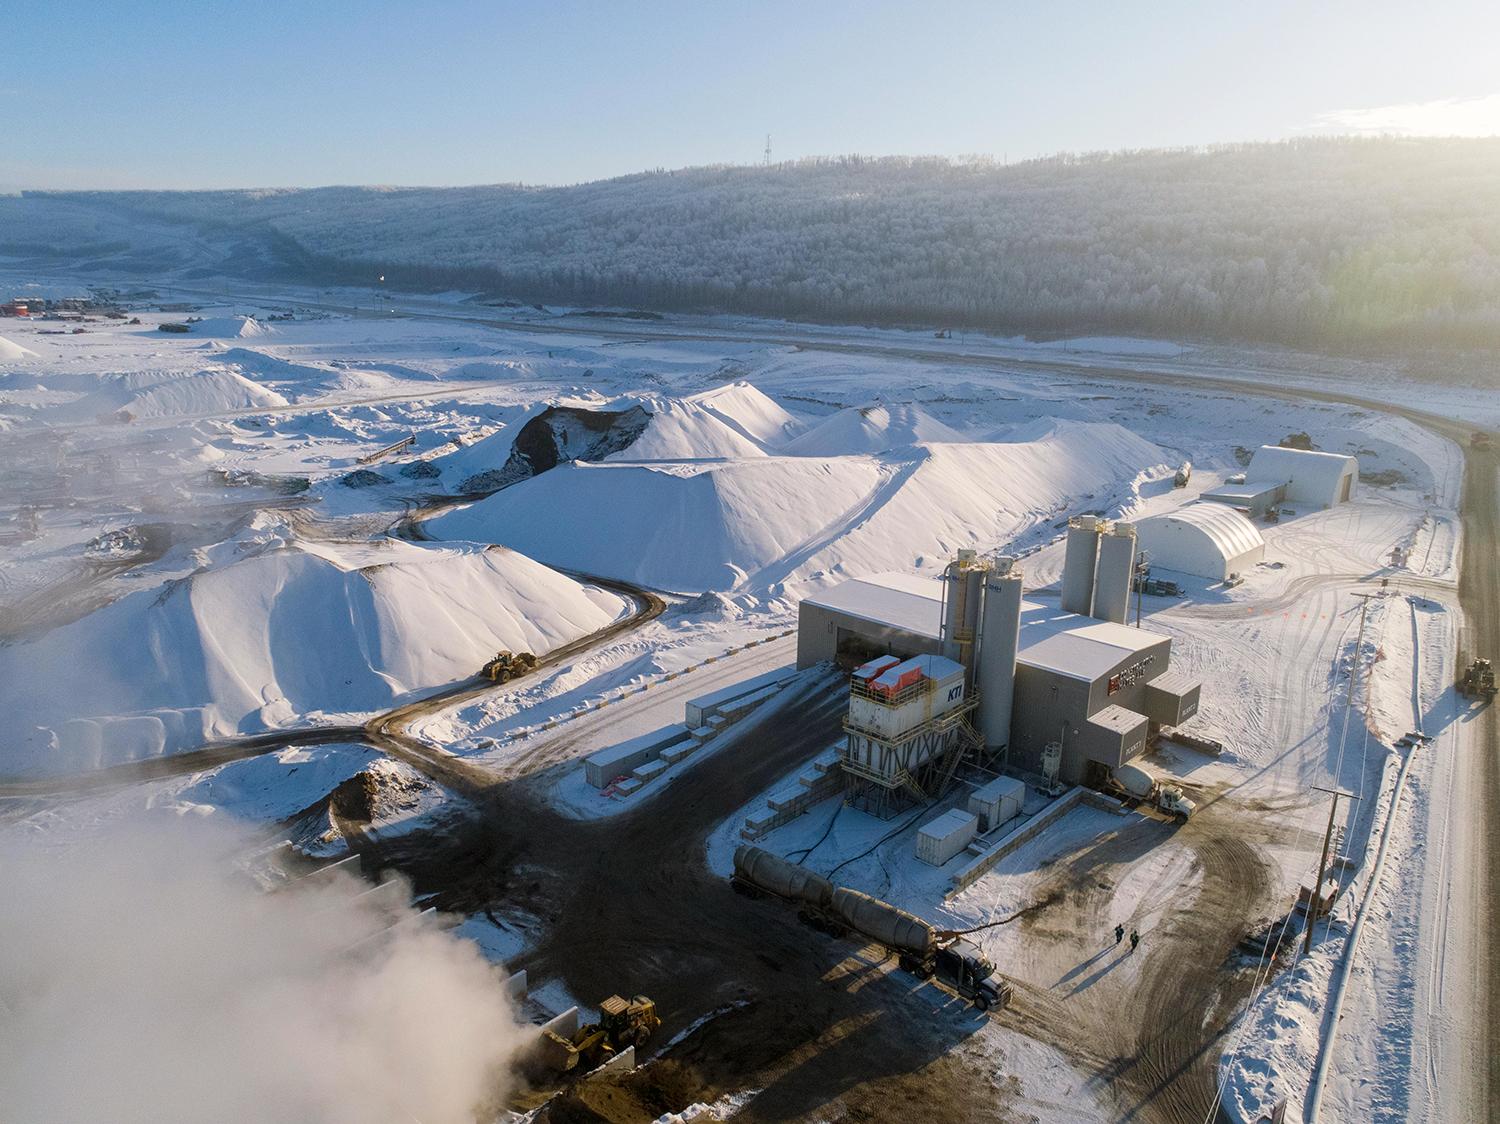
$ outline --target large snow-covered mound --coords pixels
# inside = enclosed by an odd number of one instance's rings
[[[213,367],[189,374],[158,372],[144,379],[139,372],[109,380],[99,389],[73,402],[54,408],[48,416],[57,420],[83,420],[114,414],[131,418],[184,417],[218,414],[242,410],[279,409],[289,405],[286,398],[229,368]]]
[[[762,457],[797,431],[798,422],[770,398],[743,381],[685,397],[631,395],[614,399],[569,397],[516,411],[499,429],[467,447],[434,459],[433,463],[451,487],[468,492],[490,492],[574,461],[678,462]]]
[[[26,643],[0,648],[0,700],[10,734],[3,772],[72,771],[176,751],[213,737],[287,723],[308,714],[377,711],[409,692],[469,677],[500,649],[543,652],[611,622],[625,610],[621,598],[574,581],[514,552],[467,545],[431,546],[388,540],[367,547],[285,546],[159,588],[133,593],[90,615]]]
[[[624,577],[652,586],[680,591],[735,590],[776,595],[866,573],[910,569],[921,559],[943,558],[961,546],[994,547],[1084,499],[1122,495],[1142,472],[1164,464],[1162,450],[1118,425],[1061,422],[1028,443],[915,445],[890,456],[768,457],[716,463],[676,464],[610,463],[562,467],[436,519],[429,527],[441,537],[504,542],[552,564]]]
[[[877,453],[920,443],[953,443],[965,440],[961,434],[911,403],[886,404],[879,403],[860,407],[851,407],[838,411],[784,446],[782,451],[788,455],[809,456],[834,456],[855,453]]]
[[[11,361],[37,357],[35,353],[0,335],[0,360],[7,360]]]
[[[263,324],[251,317],[228,316],[224,317],[210,317],[191,322],[189,326],[192,334],[202,337],[217,338],[248,338],[272,334],[276,330]]]
[[[762,455],[782,444],[799,429],[797,421],[778,404],[749,383],[739,382],[682,398],[656,397],[640,400],[641,405],[652,417],[645,430],[628,448],[606,459],[648,461],[737,458]]]

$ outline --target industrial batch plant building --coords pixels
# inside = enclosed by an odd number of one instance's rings
[[[1095,780],[1144,751],[1151,724],[1178,725],[1198,712],[1199,684],[1170,670],[1171,637],[1125,625],[1125,600],[1135,556],[1133,527],[1084,518],[1071,521],[1063,597],[1065,605],[1083,605],[1084,613],[1021,598],[1021,570],[1005,559],[993,570],[970,557],[952,565],[943,578],[887,575],[851,580],[802,601],[799,613],[798,667],[831,660],[882,675],[899,661],[926,654],[944,657],[933,669],[933,682],[954,683],[954,665],[963,670],[977,738],[1011,766],[1040,774],[1048,745],[1060,746],[1059,779],[1069,784]],[[867,704],[858,681],[851,687],[851,756],[856,771],[867,761],[856,736],[870,724],[854,712]]]

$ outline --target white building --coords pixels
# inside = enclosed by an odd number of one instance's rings
[[[1265,544],[1260,532],[1248,518],[1232,507],[1217,503],[1192,503],[1171,512],[1142,519],[1135,524],[1139,546],[1147,553],[1150,565],[1221,582],[1231,573],[1243,572],[1264,558]]]
[[[1283,502],[1307,504],[1322,508],[1349,501],[1358,480],[1358,461],[1354,456],[1263,445],[1255,453],[1246,472],[1246,485],[1283,486]]]

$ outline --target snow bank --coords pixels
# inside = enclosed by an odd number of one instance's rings
[[[961,443],[965,437],[911,403],[876,404],[839,410],[807,432],[785,445],[782,451],[788,455],[809,456],[833,456],[860,453],[877,453],[919,443]]]
[[[383,539],[378,545],[335,549],[322,544],[276,549],[151,590],[140,591],[33,641],[0,649],[0,703],[19,735],[4,770],[35,773],[92,768],[189,747],[210,737],[281,724],[310,713],[367,712],[388,706],[408,692],[469,677],[499,649],[543,651],[610,623],[624,608],[617,596],[586,588],[519,554],[476,547],[434,547]]]
[[[18,360],[37,357],[35,353],[0,335],[0,360]]]
[[[944,558],[961,546],[993,547],[1077,500],[1126,489],[1143,470],[1165,465],[1162,450],[1117,425],[1063,422],[1029,443],[917,445],[897,456],[767,457],[709,464],[605,464],[563,466],[434,520],[428,527],[440,537],[504,542],[552,564],[620,576],[654,587],[683,591],[742,590],[782,595],[788,586],[821,585],[859,574],[912,569],[922,557]]]

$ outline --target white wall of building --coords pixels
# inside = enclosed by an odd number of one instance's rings
[[[1358,461],[1354,456],[1262,445],[1253,456],[1246,473],[1246,484],[1286,484],[1285,502],[1309,504],[1325,508],[1351,499],[1358,480]]]

